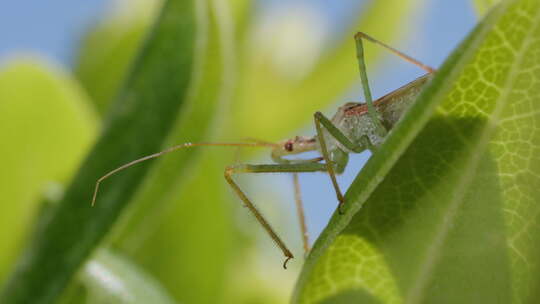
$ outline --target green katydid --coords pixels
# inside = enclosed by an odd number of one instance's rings
[[[271,143],[260,141],[241,143],[186,143],[171,147],[163,151],[140,158],[123,165],[109,172],[97,180],[91,204],[94,205],[101,182],[112,175],[135,164],[184,148],[199,146],[266,147],[272,148],[271,156],[275,164],[239,164],[226,167],[224,177],[234,191],[280,249],[286,258],[283,264],[284,268],[294,256],[261,213],[232,178],[233,174],[246,173],[273,173],[278,172],[293,173],[298,213],[301,228],[304,250],[309,251],[307,232],[299,192],[297,173],[310,172],[327,172],[335,190],[338,202],[338,213],[343,214],[342,207],[345,201],[336,179],[336,174],[342,173],[347,165],[349,153],[359,153],[369,149],[373,151],[382,144],[388,132],[396,124],[432,77],[436,70],[359,31],[355,37],[360,76],[365,98],[365,103],[350,102],[340,107],[331,120],[318,111],[313,115],[316,129],[316,135],[311,137],[299,136],[277,143]],[[370,41],[383,47],[407,61],[413,63],[428,73],[390,93],[374,101],[372,100],[364,58],[363,39]],[[309,151],[318,151],[321,156],[309,159],[289,159],[284,156],[302,153]]]

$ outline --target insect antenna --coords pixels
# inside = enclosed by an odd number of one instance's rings
[[[188,148],[202,146],[214,146],[237,147],[270,147],[274,148],[278,146],[277,144],[266,142],[256,142],[252,143],[185,143],[171,147],[159,152],[145,156],[127,163],[117,168],[110,171],[98,179],[96,183],[91,204],[94,207],[97,196],[99,189],[100,183],[104,180],[117,173],[136,164],[152,159],[157,158],[161,156],[184,148]]]

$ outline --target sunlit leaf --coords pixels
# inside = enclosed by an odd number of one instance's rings
[[[472,0],[474,6],[478,15],[481,16],[485,15],[488,11],[490,9],[495,6],[496,3],[500,2],[500,0]]]
[[[88,296],[88,303],[105,303],[140,304],[152,303],[161,304],[171,304],[176,302],[168,295],[166,290],[154,279],[128,260],[127,258],[109,250],[101,249],[84,266],[79,276],[84,285],[87,290]]]
[[[461,46],[455,51],[379,151],[375,153],[346,194],[347,206],[344,215],[335,214],[311,252],[297,286],[294,303],[337,303],[353,303],[362,300],[367,303],[538,303],[540,240],[539,202],[540,140],[538,128],[540,100],[540,2],[523,0],[504,2],[489,14]]]

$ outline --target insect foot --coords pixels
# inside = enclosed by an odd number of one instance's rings
[[[341,215],[345,214],[344,213],[343,206],[345,202],[345,200],[343,196],[341,195],[339,195],[338,198],[339,203],[337,209],[338,209],[338,213]]]
[[[288,261],[294,258],[294,257],[291,253],[290,256],[287,256],[283,264],[283,268],[286,269],[287,269],[287,265]]]

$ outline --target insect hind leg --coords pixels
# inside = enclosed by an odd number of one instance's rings
[[[354,37],[356,42],[357,55],[362,85],[368,110],[368,114],[374,123],[378,134],[384,137],[387,133],[387,131],[378,117],[377,112],[374,106],[369,85],[366,66],[364,56],[363,39],[367,40],[385,48],[394,54],[408,62],[416,65],[429,73],[433,73],[437,70],[427,65],[426,65],[415,59],[368,35],[362,32],[357,32]]]
[[[375,125],[377,134],[382,137],[383,137],[387,134],[387,130],[382,124],[381,120],[378,118],[378,114],[374,106],[368,79],[366,66],[364,56],[364,51],[362,39],[364,37],[358,33],[355,35],[356,45],[356,49],[361,81],[369,116],[372,120]]]
[[[436,69],[427,65],[400,51],[374,38],[370,36],[363,32],[357,32],[354,36],[356,40],[364,39],[383,47],[404,60],[415,65],[424,70],[428,73],[432,73],[436,72]]]

